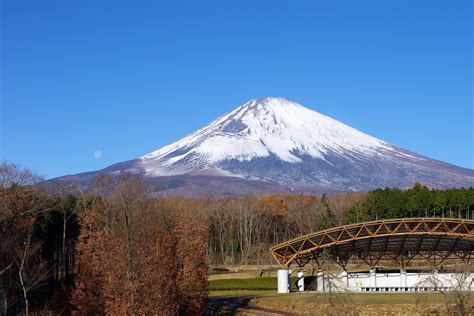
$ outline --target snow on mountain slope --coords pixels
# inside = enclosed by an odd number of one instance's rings
[[[300,156],[305,155],[314,158],[325,160],[324,156],[331,152],[343,155],[349,153],[357,153],[374,156],[379,154],[383,151],[392,151],[391,145],[361,132],[331,118],[311,110],[284,98],[263,98],[249,101],[235,110],[219,118],[207,126],[184,138],[168,146],[141,157],[146,172],[149,176],[172,175],[218,167],[219,162],[234,159],[238,161],[250,161],[256,158],[268,157],[272,154],[282,161],[290,163],[302,163]]]

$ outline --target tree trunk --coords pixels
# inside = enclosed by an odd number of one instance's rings
[[[61,261],[61,268],[62,274],[61,279],[61,283],[64,284],[64,281],[67,273],[66,264],[66,236],[67,222],[67,218],[65,212],[63,214],[63,227],[62,242]]]
[[[19,273],[20,284],[21,284],[22,289],[23,297],[25,301],[25,314],[28,316],[29,314],[29,305],[27,297],[27,289],[25,284],[24,281],[22,272],[23,272],[24,261],[24,257],[23,256],[20,268],[18,273]]]
[[[32,230],[32,228],[28,233],[28,234],[27,238],[25,242],[25,246],[21,259],[21,265],[20,263],[18,274],[19,272],[19,276],[21,287],[22,287],[23,297],[25,301],[25,314],[28,316],[29,314],[29,305],[27,297],[28,290],[23,278],[23,270],[25,263],[26,258],[28,249],[30,245]]]
[[[22,289],[23,297],[25,301],[25,314],[28,315],[29,315],[29,305],[27,297],[27,290],[25,286],[22,274],[22,271],[23,267],[21,267],[21,268],[19,271],[20,285],[21,283]]]

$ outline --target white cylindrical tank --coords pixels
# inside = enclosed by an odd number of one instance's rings
[[[317,291],[324,291],[324,275],[322,271],[318,269],[317,274],[316,280],[317,284]]]
[[[299,270],[297,274],[298,280],[297,278],[298,291],[300,292],[304,292],[304,270]]]
[[[278,293],[289,293],[290,291],[290,275],[288,270],[286,269],[282,269],[278,270],[277,278],[278,280]]]

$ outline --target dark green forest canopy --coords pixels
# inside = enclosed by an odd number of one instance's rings
[[[349,218],[351,222],[358,222],[372,220],[393,218],[416,217],[447,217],[472,218],[474,207],[474,188],[465,188],[441,190],[437,189],[430,189],[417,182],[412,188],[405,190],[394,188],[377,189],[368,193],[364,199],[353,206],[349,212]]]

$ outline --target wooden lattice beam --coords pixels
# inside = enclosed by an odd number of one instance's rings
[[[355,255],[372,265],[380,261],[389,249],[397,249],[395,256],[403,261],[403,255],[407,257],[407,263],[419,254],[429,259],[437,254],[443,261],[455,252],[467,252],[468,255],[463,256],[469,260],[474,249],[474,220],[443,218],[406,218],[398,219],[383,220],[347,225],[333,228],[310,234],[282,243],[271,248],[271,252],[280,265],[287,267],[293,263],[306,264],[311,260],[317,260],[320,252],[324,249],[328,249],[334,257],[349,258],[348,253]],[[440,254],[439,247],[442,242],[452,242],[453,244],[450,250]],[[415,249],[408,248],[405,243],[409,238],[413,245],[413,239],[418,239]],[[356,245],[366,242],[365,249],[354,252],[354,249],[362,249]]]

